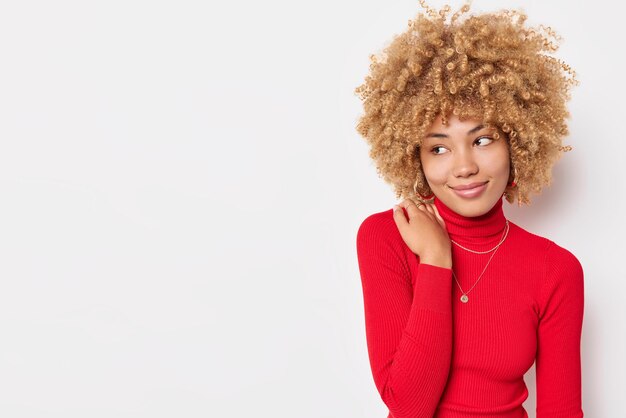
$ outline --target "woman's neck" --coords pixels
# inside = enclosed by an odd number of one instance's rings
[[[435,196],[434,203],[439,213],[445,222],[446,228],[451,239],[462,245],[469,245],[471,249],[478,251],[488,249],[499,242],[502,237],[506,224],[506,220],[503,210],[503,198],[498,199],[490,210],[483,214],[475,217],[469,217],[461,215],[457,213],[447,206]]]

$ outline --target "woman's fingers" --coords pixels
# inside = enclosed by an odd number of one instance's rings
[[[430,249],[437,248],[447,248],[450,244],[445,227],[434,205],[421,203],[417,204],[412,199],[406,199],[394,206],[393,214],[394,220],[402,238],[412,252],[419,255]]]
[[[435,204],[424,204],[425,210],[432,214],[435,219],[439,222],[441,226],[445,228],[445,222],[442,217],[441,217],[437,208]]]
[[[436,216],[435,212],[433,208],[434,205],[430,204],[424,204],[426,210],[434,216]]]
[[[409,220],[413,217],[417,215],[417,214],[420,209],[411,199],[404,199],[400,204],[400,206],[406,208],[409,218]]]
[[[408,223],[408,222],[404,213],[403,207],[400,205],[394,205],[393,210],[393,217],[399,230],[403,230],[404,228]]]
[[[433,208],[435,212],[436,218],[437,218],[444,229],[446,228],[445,226],[445,222],[441,216],[436,206],[433,205]]]
[[[414,202],[409,199],[405,199],[405,200],[396,205],[394,205],[393,216],[397,226],[401,233],[404,232],[409,225],[411,219],[415,217],[420,210]],[[406,209],[408,216],[408,220],[404,212],[403,208]]]

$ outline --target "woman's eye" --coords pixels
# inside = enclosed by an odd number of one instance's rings
[[[481,140],[486,140],[490,142],[486,142],[485,145],[486,145],[493,141],[493,139],[489,137],[481,137],[476,140],[476,142],[477,142]]]
[[[479,145],[485,146],[490,144],[490,143],[494,141],[494,139],[489,137],[484,136],[478,138],[473,142],[478,143],[479,143]],[[437,155],[439,155],[445,153],[446,148],[442,146],[435,146],[431,148],[431,153]],[[440,152],[439,153],[438,149],[445,150]]]

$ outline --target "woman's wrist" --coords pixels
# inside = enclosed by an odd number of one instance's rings
[[[451,255],[447,254],[429,254],[419,258],[421,263],[428,264],[440,267],[447,268],[452,268],[452,260]]]

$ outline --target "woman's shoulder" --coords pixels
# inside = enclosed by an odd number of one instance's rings
[[[365,216],[361,222],[361,227],[365,226],[369,226],[372,224],[385,224],[394,223],[393,216],[393,209],[389,209],[379,212],[375,212]]]
[[[569,250],[551,239],[532,232],[510,221],[511,229],[526,248],[531,249],[541,254],[547,265],[560,265],[574,270],[580,267],[580,263],[577,257]]]
[[[551,244],[553,242],[546,237],[540,235],[532,232],[510,220],[508,220],[510,227],[510,234],[515,237],[518,246],[525,248],[527,250],[533,250],[539,252],[545,252]]]
[[[409,271],[409,257],[412,253],[404,241],[395,223],[393,215],[393,209],[383,211],[374,213],[366,216],[359,226],[356,239],[356,249],[362,271],[367,269],[380,263],[384,263],[390,271],[394,271],[408,283]]]
[[[393,217],[393,209],[390,209],[373,213],[366,216],[360,223],[357,233],[357,239],[362,240],[365,238],[373,238],[377,240],[384,239],[401,240],[401,236],[398,230]]]

